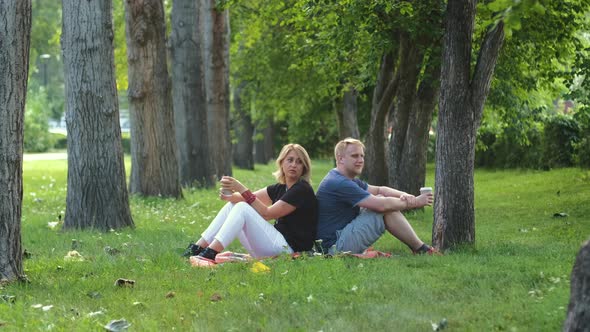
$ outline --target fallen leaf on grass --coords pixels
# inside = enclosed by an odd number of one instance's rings
[[[250,270],[254,273],[262,273],[267,272],[271,270],[269,267],[264,264],[260,262],[254,262]]]
[[[120,331],[124,331],[128,329],[131,325],[131,324],[124,319],[120,319],[118,320],[113,320],[111,321],[106,325],[103,327],[108,331],[116,332]]]
[[[215,293],[210,297],[210,301],[215,302],[221,301],[222,299],[221,295],[217,293]]]
[[[95,312],[91,312],[87,314],[87,317],[94,317],[99,315],[103,315],[105,313],[102,311],[97,311]]]
[[[175,293],[174,291],[170,291],[164,296],[167,298],[174,298],[176,294]]]
[[[69,251],[64,257],[64,260],[69,261],[84,261],[84,257],[77,251],[75,250],[71,250],[73,251]]]
[[[114,284],[116,286],[122,287],[126,287],[133,288],[135,284],[135,281],[133,280],[121,278],[120,278],[116,280]]]
[[[446,318],[443,318],[438,324],[435,323],[431,323],[433,331],[440,331],[446,328],[448,324],[448,322]]]

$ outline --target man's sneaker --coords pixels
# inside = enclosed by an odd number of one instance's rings
[[[205,249],[199,246],[194,243],[191,243],[187,248],[182,255],[183,257],[187,257],[196,256],[204,250]]]
[[[425,244],[423,244],[419,249],[415,250],[413,250],[413,254],[416,255],[421,255],[426,254],[432,256],[441,256],[443,255],[437,248],[429,246]]]

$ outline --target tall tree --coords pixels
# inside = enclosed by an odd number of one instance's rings
[[[181,183],[187,186],[196,184],[208,187],[213,186],[216,182],[214,165],[211,157],[208,121],[205,91],[205,85],[202,55],[202,40],[200,26],[199,6],[202,6],[203,1],[185,0],[174,0],[171,16],[172,29],[170,38],[172,65],[173,104],[176,134],[176,140],[178,145]]]
[[[340,140],[349,137],[360,139],[357,116],[358,110],[358,91],[353,87],[348,87],[343,93],[342,98],[338,98],[334,103],[334,108],[337,116]]]
[[[125,0],[127,48],[129,67],[129,84],[128,93],[131,122],[131,152],[132,162],[130,182],[130,192],[149,196],[182,197],[179,175],[176,140],[174,133],[174,124],[170,80],[168,75],[166,49],[166,28],[164,10],[162,0]]]
[[[578,254],[572,270],[570,288],[571,286],[570,299],[567,315],[563,328],[563,332],[578,331],[587,331],[590,326],[590,239],[583,244]]]
[[[66,100],[66,120],[68,135],[68,188],[66,202],[65,229],[93,228],[105,231],[134,225],[129,207],[119,121],[119,109],[114,69],[112,14],[112,0],[86,1],[75,1],[63,0],[62,53],[63,51]]]
[[[236,143],[234,144],[233,157],[234,164],[238,167],[246,169],[254,169],[254,143],[253,139],[254,131],[254,126],[250,114],[248,104],[242,100],[242,92],[247,83],[243,80],[238,86],[233,88],[233,101],[234,107],[233,118],[233,126],[236,139]]]
[[[215,144],[210,146],[210,156],[213,160],[215,174],[219,177],[232,174],[232,155],[229,128],[230,95],[229,86],[229,42],[230,38],[229,19],[229,10],[216,5],[216,0],[200,1],[199,11],[200,29],[202,40],[202,59],[203,63],[208,126],[211,130],[209,132],[209,141]]]
[[[255,150],[254,157],[256,163],[266,164],[270,161],[275,157],[274,146],[275,129],[274,124],[272,119],[266,119],[265,121],[261,121],[255,128],[255,132],[254,134],[255,138],[254,142]]]
[[[386,156],[388,155],[387,150],[387,139],[386,120],[389,114],[393,114],[394,110],[394,97],[396,93],[399,82],[399,74],[394,73],[397,61],[393,51],[388,51],[382,57],[372,98],[370,124],[365,143],[366,149],[365,166],[363,170],[363,176],[370,183],[377,185],[388,185],[388,166]]]
[[[23,145],[23,123],[27,86],[31,23],[31,0],[18,1],[6,0],[0,0],[0,120],[0,176],[0,240],[0,279],[14,280],[25,278],[22,263],[21,224],[23,189],[22,175]]]
[[[475,240],[474,191],[473,180],[476,133],[482,116],[484,103],[489,90],[494,69],[504,37],[504,22],[500,19],[490,26],[480,47],[476,63],[472,71],[472,40],[476,10],[476,0],[457,0],[448,2],[445,23],[445,32],[442,57],[441,89],[436,149],[435,196],[433,234],[433,244],[443,250],[461,244],[474,244]]]

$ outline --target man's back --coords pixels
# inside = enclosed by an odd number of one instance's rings
[[[342,229],[359,214],[360,208],[356,205],[370,195],[366,190],[368,186],[366,183],[358,179],[352,180],[344,176],[336,169],[332,169],[325,177],[320,184],[317,191],[316,196],[318,200],[319,213],[318,222],[318,231],[317,238],[323,240],[322,244],[324,248],[329,248],[336,242],[336,232]]]

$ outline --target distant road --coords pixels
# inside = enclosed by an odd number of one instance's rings
[[[63,152],[58,152],[54,153],[25,153],[23,156],[23,160],[26,161],[50,160],[66,160],[67,158],[67,153]]]

